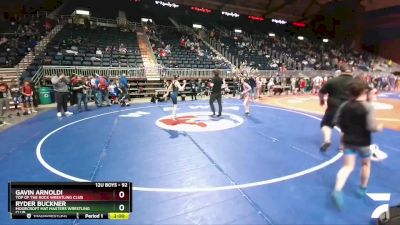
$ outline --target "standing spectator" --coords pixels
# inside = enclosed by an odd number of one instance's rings
[[[251,76],[248,81],[249,86],[250,84],[251,90],[251,100],[255,100],[254,99],[256,91],[256,81],[253,76]]]
[[[31,85],[29,81],[25,81],[23,86],[22,89],[22,98],[25,110],[24,115],[31,114],[32,112],[36,113],[38,111],[34,110],[33,99],[33,90]]]
[[[233,89],[232,94],[233,96],[231,97],[235,97],[237,93],[239,88],[238,89],[239,85],[238,78],[236,77],[234,77],[233,82]]]
[[[268,92],[270,96],[272,95],[275,84],[274,82],[274,78],[272,76],[269,80],[269,81],[267,85]]]
[[[260,77],[256,77],[256,88],[255,99],[259,99],[260,97],[261,90],[262,84]]]
[[[191,93],[191,97],[192,101],[195,100],[197,100],[197,90],[198,88],[196,83],[195,80],[191,80],[190,87]]]
[[[261,80],[261,94],[264,95],[265,95],[265,90],[267,82],[267,79],[264,77],[262,77]]]
[[[128,101],[128,89],[120,82],[122,81],[120,81],[116,83],[119,95],[118,96],[119,101],[121,106],[124,107],[124,106],[128,106],[130,105]]]
[[[96,105],[97,105],[97,97],[96,80],[96,76],[97,75],[93,74],[91,79],[89,80],[90,84],[90,87],[88,95],[89,101],[94,100]]]
[[[118,104],[118,94],[119,90],[115,81],[115,80],[111,81],[110,82],[110,83],[108,87],[108,92],[111,99],[111,104]]]
[[[32,82],[30,82],[30,84],[32,88],[33,94],[32,99],[33,97],[33,107],[36,107],[34,108],[38,107],[39,103],[39,94],[37,90],[38,90],[39,86],[40,85],[36,85]]]
[[[321,87],[323,80],[323,78],[321,76],[317,75],[318,76],[314,77],[312,81],[313,85],[313,94],[317,94],[319,91]]]
[[[129,88],[129,83],[128,81],[125,73],[124,73],[120,76],[119,81],[120,85],[123,92],[123,95],[125,95],[125,98],[129,101],[130,101]],[[129,103],[128,104],[129,106]]]
[[[73,88],[76,84],[78,80],[78,75],[74,73],[73,74],[70,80],[70,106],[72,106],[76,104],[77,104],[77,93]]]
[[[105,99],[107,106],[111,106],[108,90],[108,84],[107,80],[103,76],[96,74],[96,79],[97,95],[98,99],[97,101],[97,105],[98,107],[102,107],[103,106],[103,102]]]
[[[203,96],[205,87],[205,83],[199,78],[197,82],[198,89],[198,93],[200,96],[201,97]]]
[[[73,114],[73,113],[68,111],[68,102],[69,92],[68,85],[70,81],[69,78],[64,75],[64,73],[61,73],[57,75],[52,77],[51,80],[55,93],[56,100],[57,104],[57,108],[58,114],[57,112],[57,117],[61,117],[64,115],[69,116]]]
[[[14,79],[10,88],[11,95],[14,105],[15,109],[17,112],[17,116],[21,116],[19,106],[22,101],[21,96],[22,96],[21,89],[19,86],[17,81],[15,80]]]
[[[223,78],[222,81],[223,82],[221,87],[221,91],[222,95],[225,95],[226,94],[227,84],[225,80],[225,78]]]
[[[300,79],[300,94],[304,94],[306,90],[307,82],[305,78],[304,77]]]
[[[296,81],[297,79],[295,77],[291,77],[290,79],[291,87],[291,93],[295,95],[297,94]]]
[[[217,117],[221,117],[222,115],[222,102],[221,89],[223,82],[221,78],[219,76],[219,71],[215,70],[213,71],[214,75],[214,76],[211,82],[210,83],[211,91],[209,103],[212,111],[213,113],[212,117],[216,117],[215,112],[214,101],[217,100],[219,108],[219,112],[217,116]]]
[[[78,112],[82,112],[81,106],[83,100],[85,111],[89,111],[87,104],[88,102],[88,90],[90,90],[90,87],[86,85],[86,83],[83,78],[82,76],[78,76],[76,81],[73,85],[72,88],[76,94],[77,102]]]
[[[4,116],[5,112],[8,108],[9,110],[9,99],[8,97],[9,89],[8,85],[4,82],[2,77],[0,77],[0,126],[3,125],[4,125]],[[2,109],[4,108],[2,107],[6,107],[6,110]]]

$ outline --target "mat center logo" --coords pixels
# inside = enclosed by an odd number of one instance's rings
[[[163,129],[179,131],[192,132],[203,132],[218,131],[233,128],[239,126],[243,123],[243,118],[239,116],[229,113],[223,113],[222,117],[218,118],[214,118],[210,117],[210,112],[204,112],[196,112],[178,113],[175,120],[171,118],[171,115],[165,116],[157,120],[156,123],[157,126]]]

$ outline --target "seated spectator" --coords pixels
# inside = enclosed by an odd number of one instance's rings
[[[70,50],[72,49],[67,49],[66,52],[68,54],[72,54],[77,55],[78,53],[78,51]]]
[[[127,53],[127,49],[121,42],[120,48],[119,46],[119,50],[120,54],[126,54]]]
[[[182,37],[180,40],[179,44],[181,48],[185,48],[186,46],[186,40]]]
[[[112,48],[111,50],[110,46],[107,46],[105,49],[106,54],[107,53],[111,53],[112,52]]]
[[[166,57],[168,54],[164,49],[160,49],[159,54],[160,57]]]
[[[101,56],[102,56],[102,52],[100,48],[97,48],[96,53],[96,55]]]
[[[101,61],[101,59],[93,56],[93,57],[90,58],[92,62],[93,61]]]

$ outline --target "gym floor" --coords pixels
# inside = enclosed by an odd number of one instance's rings
[[[206,100],[178,102],[178,122],[170,122],[171,102],[155,104],[139,103],[123,108],[116,106],[102,108],[60,119],[56,118],[54,108],[0,132],[0,171],[0,197],[4,204],[7,200],[7,181],[131,181],[133,185],[133,211],[129,221],[17,220],[10,220],[6,205],[0,203],[0,225],[31,224],[254,224],[333,224],[337,225],[374,224],[370,217],[375,208],[388,202],[376,202],[367,197],[360,199],[354,194],[359,182],[359,170],[354,171],[345,188],[345,210],[337,211],[330,196],[335,180],[335,176],[342,163],[341,155],[338,151],[339,132],[334,133],[334,143],[327,153],[319,153],[319,146],[322,138],[318,127],[322,110],[315,96],[286,96],[282,97],[267,97],[258,103],[252,104],[250,117],[244,116],[241,100],[227,98],[223,100],[224,114],[222,119],[212,119],[208,117],[210,109]],[[400,204],[400,137],[399,114],[400,96],[389,94],[378,99],[379,105],[378,116],[387,127],[382,133],[374,134],[373,141],[389,156],[384,161],[373,162],[369,193],[391,193],[390,205]]]

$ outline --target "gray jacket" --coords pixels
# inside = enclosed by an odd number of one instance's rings
[[[59,92],[69,92],[68,85],[69,81],[70,82],[68,77],[66,75],[65,77],[61,79],[57,76],[53,76],[51,79],[51,81],[53,85],[54,91]]]

